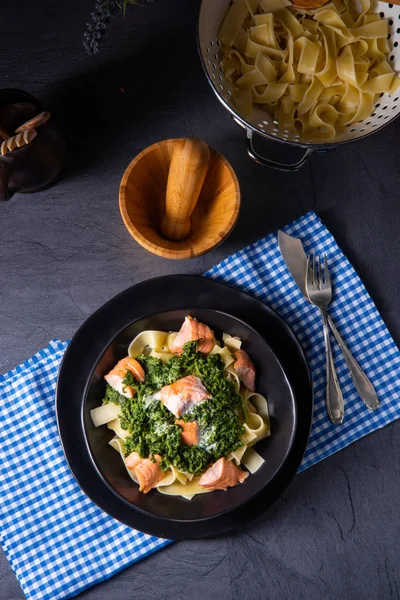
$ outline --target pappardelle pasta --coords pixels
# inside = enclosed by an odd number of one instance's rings
[[[395,94],[400,86],[400,80],[386,58],[390,51],[387,20],[370,11],[370,0],[359,0],[357,5],[350,0],[335,0],[315,10],[293,8],[287,0],[235,0],[226,15],[219,33],[223,51],[221,66],[227,81],[233,85],[232,98],[239,113],[247,119],[251,116],[254,103],[268,112],[282,129],[299,133],[303,139],[333,139],[346,126],[370,117],[380,93]]]
[[[103,404],[90,412],[95,427],[105,425],[116,434],[109,443],[120,454],[129,475],[139,486],[139,491],[146,493],[155,488],[163,494],[181,496],[189,500],[196,495],[216,490],[225,490],[240,483],[262,466],[264,459],[251,447],[270,434],[270,422],[266,398],[255,391],[256,371],[251,358],[241,347],[241,339],[224,334],[221,342],[217,341],[211,328],[188,315],[179,332],[143,331],[130,344],[127,357],[121,360],[105,377],[107,385]]]

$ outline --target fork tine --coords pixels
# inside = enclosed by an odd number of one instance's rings
[[[308,290],[312,288],[313,282],[313,256],[309,255],[307,259],[306,283],[306,290],[308,294]]]
[[[312,282],[314,286],[315,286],[317,282],[316,277],[316,258],[315,254],[313,254],[311,255],[312,265]]]
[[[322,264],[321,266],[322,261],[320,256],[319,253],[317,257],[318,279],[318,287],[319,291],[323,287],[324,283],[322,279]]]
[[[331,283],[327,258],[325,253],[324,255],[324,269],[325,285],[328,287],[330,287]]]

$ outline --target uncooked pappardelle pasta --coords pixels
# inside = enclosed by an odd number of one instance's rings
[[[263,396],[255,391],[256,371],[251,358],[241,347],[241,339],[225,334],[220,344],[208,326],[187,315],[179,332],[143,331],[130,344],[127,357],[122,359],[105,377],[107,385],[103,404],[90,412],[94,426],[106,425],[116,434],[109,443],[120,454],[129,475],[144,494],[155,488],[163,494],[182,496],[189,500],[198,494],[227,489],[245,481],[250,473],[255,473],[265,461],[251,446],[271,434],[267,402]]]
[[[356,4],[349,0],[335,0],[315,10],[298,9],[287,6],[287,0],[235,0],[225,16],[219,34],[223,52],[221,67],[227,80],[233,86],[232,99],[240,115],[249,119],[254,103],[261,107],[275,119],[280,128],[299,133],[303,137],[311,139],[332,139],[344,126],[369,118],[380,93],[395,94],[400,86],[400,80],[386,58],[390,51],[387,20],[370,11],[370,0],[361,0]]]

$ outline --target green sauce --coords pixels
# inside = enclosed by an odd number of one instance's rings
[[[164,364],[158,359],[142,355],[136,357],[146,373],[145,383],[138,383],[128,371],[123,384],[131,386],[137,391],[133,399],[125,398],[108,385],[103,402],[112,402],[121,406],[121,426],[131,433],[125,442],[126,455],[135,450],[143,458],[158,454],[162,456],[161,468],[165,470],[172,464],[180,470],[195,474],[201,472],[211,463],[237,449],[241,444],[240,439],[244,430],[238,415],[242,406],[242,398],[236,391],[233,383],[227,380],[224,374],[224,364],[219,354],[205,355],[197,351],[197,342],[188,342],[181,356],[174,356]],[[185,421],[198,421],[200,431],[200,445],[187,446],[181,442],[182,427],[175,425],[176,417],[158,400],[148,400],[149,396],[164,386],[170,384],[188,375],[197,375],[213,397],[196,406],[181,418]]]

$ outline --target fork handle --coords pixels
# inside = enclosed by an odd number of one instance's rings
[[[333,424],[342,424],[344,417],[344,402],[333,360],[329,336],[328,317],[326,310],[321,309],[323,324],[325,346],[326,362],[326,405],[328,416]]]
[[[361,368],[346,345],[330,316],[328,314],[328,322],[334,336],[341,350],[347,365],[350,374],[356,389],[360,397],[369,409],[374,410],[380,407],[380,402],[373,386],[371,382],[365,373]]]

